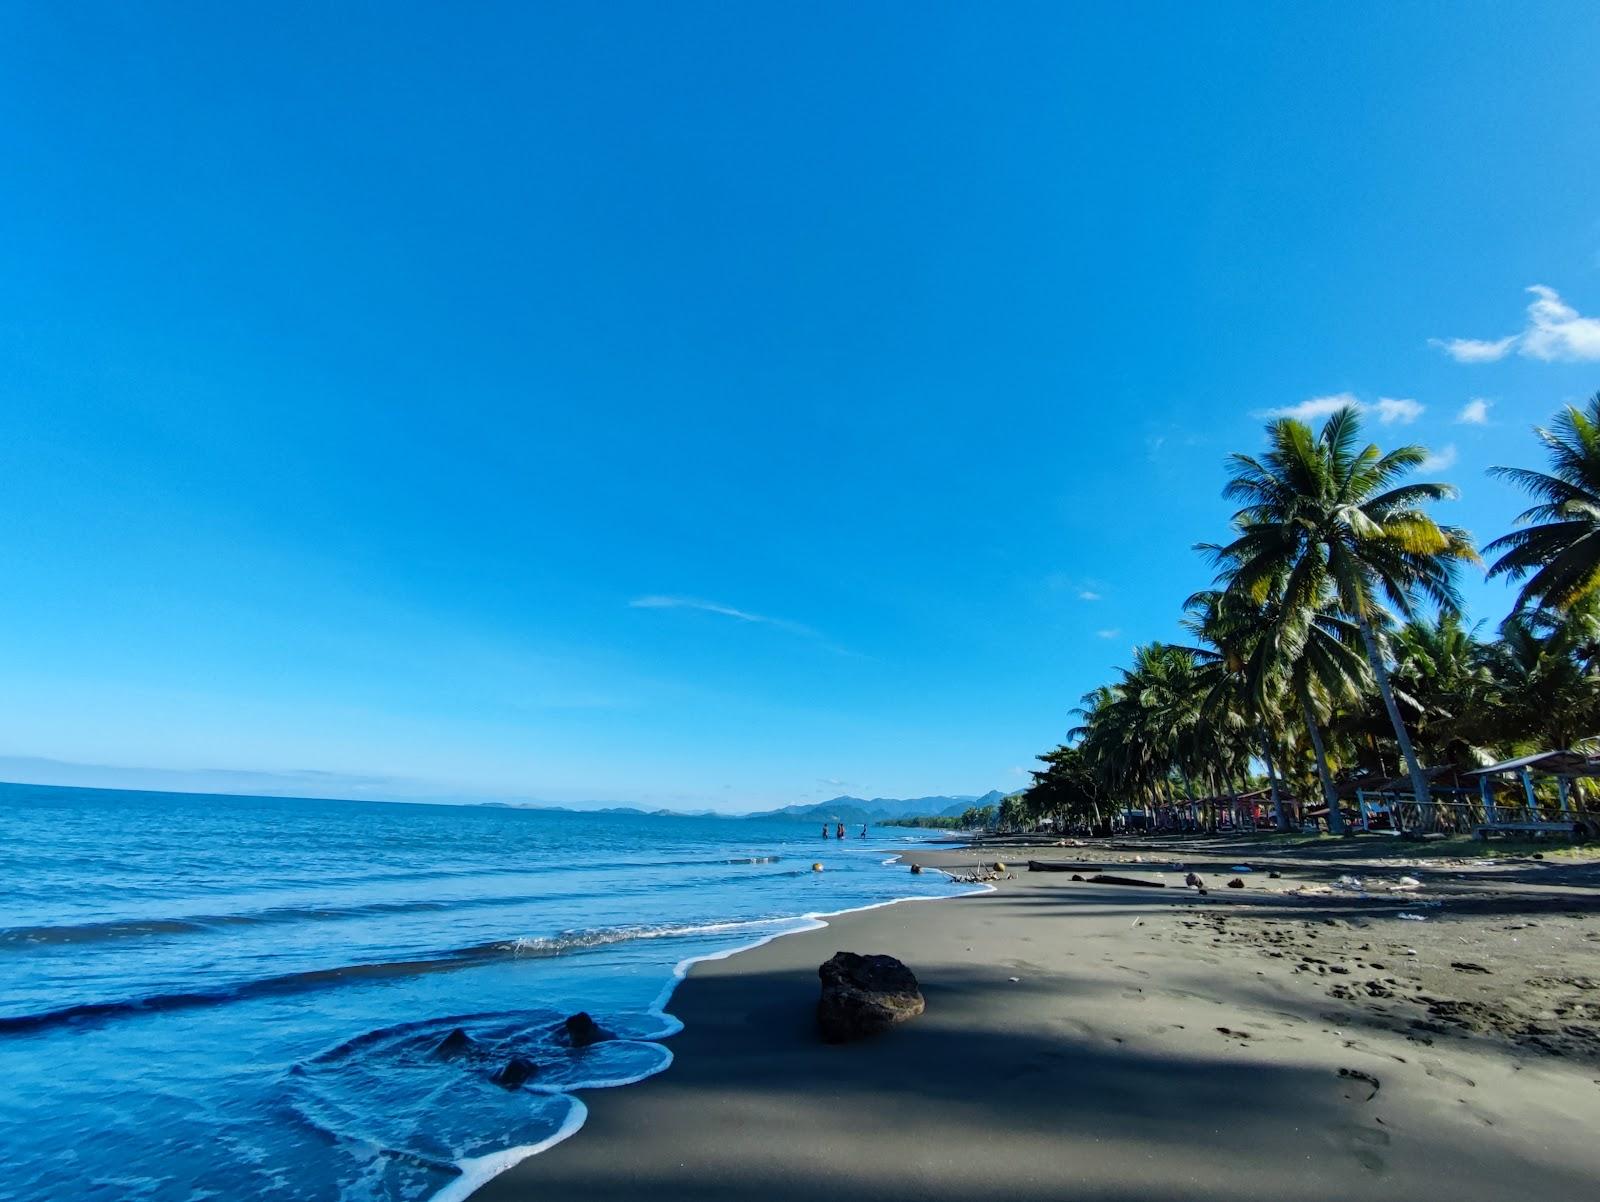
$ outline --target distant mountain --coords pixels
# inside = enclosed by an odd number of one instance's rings
[[[748,814],[747,818],[757,820],[775,820],[840,821],[848,824],[914,817],[957,816],[973,806],[997,805],[1007,795],[997,789],[980,796],[960,795],[944,795],[905,799],[882,798],[866,799],[847,796],[839,796],[820,803],[801,803],[774,810]]]

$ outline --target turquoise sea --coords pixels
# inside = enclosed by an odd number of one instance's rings
[[[817,914],[963,890],[934,873],[913,876],[891,859],[919,833],[883,828],[824,842],[817,825],[784,821],[571,813],[505,808],[146,793],[0,784],[0,1156],[0,1198],[182,1202],[244,1198],[378,1202],[456,1198],[527,1153],[579,1130],[585,1111],[577,1091],[629,1084],[670,1064],[670,993],[688,962],[812,925]],[[585,1010],[615,1039],[575,1048],[561,1020]],[[538,1066],[526,1083],[509,1089],[491,1080],[515,1056]]]

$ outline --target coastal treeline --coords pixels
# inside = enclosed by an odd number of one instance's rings
[[[913,816],[881,820],[879,825],[932,829],[957,830],[980,830],[995,826],[999,818],[999,809],[992,805],[971,806],[957,815]]]
[[[1183,640],[1140,645],[1115,677],[1082,697],[1064,744],[1042,755],[1031,786],[1001,805],[1000,824],[1024,828],[1050,818],[1056,827],[1099,824],[1112,810],[1183,805],[1202,815],[1258,787],[1270,794],[1280,828],[1288,825],[1288,797],[1324,806],[1329,829],[1342,830],[1338,786],[1349,779],[1391,779],[1431,819],[1439,778],[1536,750],[1572,747],[1600,731],[1600,397],[1599,393],[1534,431],[1544,464],[1490,468],[1533,501],[1511,529],[1478,551],[1469,532],[1437,520],[1433,506],[1456,495],[1450,485],[1412,479],[1429,459],[1421,445],[1384,450],[1362,438],[1359,410],[1340,408],[1318,428],[1287,416],[1269,423],[1264,453],[1228,455],[1224,495],[1238,505],[1224,539],[1196,547],[1213,578],[1183,603]],[[1521,585],[1510,613],[1491,631],[1468,622],[1458,590],[1462,571],[1484,569]]]

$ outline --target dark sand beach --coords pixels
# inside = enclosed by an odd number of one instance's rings
[[[1373,842],[1350,841],[1288,851],[1207,843],[924,852],[921,863],[960,868],[1004,857],[1013,873],[992,892],[956,900],[911,902],[838,917],[826,926],[694,968],[670,1008],[685,1021],[670,1070],[635,1087],[587,1093],[590,1121],[577,1136],[494,1180],[473,1196],[483,1202],[552,1198],[621,1199],[1105,1199],[1573,1199],[1594,1196],[1600,1168],[1600,865],[1520,858],[1501,863],[1368,861]],[[891,953],[916,970],[928,1004],[922,1017],[867,1042],[828,1047],[815,1033],[816,966],[837,950]],[[1162,889],[1093,885],[1025,868],[1031,856],[1163,882]],[[1181,887],[1187,868],[1206,878],[1206,897]],[[1233,864],[1250,864],[1244,888],[1225,888]]]

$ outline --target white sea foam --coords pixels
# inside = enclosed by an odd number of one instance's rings
[[[581,1129],[587,1118],[587,1107],[580,1099],[567,1095],[571,1103],[566,1118],[556,1132],[540,1141],[458,1161],[460,1175],[431,1197],[430,1202],[460,1202],[490,1180],[524,1160],[564,1141]]]
[[[791,928],[775,931],[745,944],[683,959],[674,966],[672,976],[648,1011],[662,1020],[664,1029],[659,1039],[683,1031],[683,1022],[665,1011],[671,998],[695,964],[722,960],[763,946],[783,936],[826,927],[830,918],[877,909],[906,902],[947,900],[951,897],[972,896],[995,891],[994,885],[982,884],[962,893],[943,896],[909,896],[833,911],[808,913],[792,920],[766,920],[773,922],[793,921]],[[567,1139],[581,1128],[588,1113],[582,1102],[573,1097],[574,1106],[560,1130],[543,1141],[457,1162],[463,1174],[433,1196],[428,1202],[461,1202],[493,1177]],[[661,1064],[631,1077],[585,1084],[582,1088],[610,1087],[636,1083],[667,1069],[674,1059],[669,1049],[662,1048],[667,1055]],[[751,923],[708,924],[704,930],[728,929],[759,924]]]

